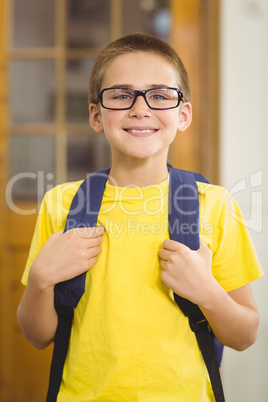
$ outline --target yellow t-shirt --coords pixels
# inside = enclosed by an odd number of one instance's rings
[[[168,235],[168,180],[157,185],[141,188],[123,188],[106,185],[97,225],[103,225],[106,231],[103,237],[102,250],[94,267],[87,272],[85,292],[75,311],[70,343],[63,374],[62,382],[57,400],[61,402],[86,401],[118,402],[123,401],[156,402],[215,401],[204,362],[187,319],[174,302],[173,292],[164,285],[161,279],[158,252]],[[200,206],[200,234],[213,252],[213,274],[227,292],[238,288],[260,277],[262,272],[245,227],[229,213],[231,207],[237,218],[241,216],[237,204],[229,200],[226,191],[219,187],[198,182]],[[81,182],[63,184],[47,193],[41,207],[27,265],[22,280],[26,284],[29,269],[38,252],[51,233],[63,229],[72,198]]]

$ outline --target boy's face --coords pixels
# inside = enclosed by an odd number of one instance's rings
[[[191,124],[191,105],[188,103],[181,103],[179,108],[164,110],[156,110],[150,109],[142,96],[138,96],[132,108],[127,110],[108,110],[99,105],[90,104],[89,108],[90,114],[90,124],[96,132],[104,132],[111,146],[113,158],[136,158],[143,159],[156,157],[159,162],[159,157],[166,161],[169,147],[176,135],[177,130],[183,131]],[[178,88],[178,77],[174,68],[162,57],[153,53],[138,52],[136,53],[129,53],[119,56],[111,63],[104,76],[101,89],[115,87],[122,87],[137,90],[144,90],[156,87],[167,87]]]

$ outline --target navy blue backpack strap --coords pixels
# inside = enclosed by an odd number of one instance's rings
[[[83,294],[85,289],[85,284],[86,272],[72,279],[58,284],[54,287],[55,299],[55,306],[58,316],[58,324],[55,336],[53,353],[50,371],[49,383],[46,402],[56,402],[62,378],[63,369],[68,349],[72,325],[74,310]],[[105,187],[109,174],[109,170],[101,170],[95,172],[87,177],[82,183],[73,199],[67,219],[65,227],[65,231],[75,228],[84,227],[96,227],[98,215]]]
[[[169,167],[170,180],[169,203],[169,229],[170,239],[177,241],[187,246],[193,250],[198,250],[200,242],[199,237],[199,200],[198,189],[196,181],[208,182],[203,176],[189,172],[175,169]],[[209,329],[208,322],[200,309],[197,305],[182,297],[174,293],[174,300],[182,311],[189,319],[189,324],[191,329],[195,334],[200,349],[209,374],[216,402],[224,402],[224,395],[219,370],[219,364],[221,360],[223,346],[218,342]],[[217,349],[218,355],[216,353],[215,344]]]
[[[170,182],[169,195],[169,230],[170,238],[183,244],[194,250],[199,250],[199,206],[198,189],[195,177],[193,173],[176,169],[169,167]]]
[[[88,176],[82,183],[74,197],[68,214],[65,227],[65,231],[75,228],[94,227],[97,225],[97,220],[105,187],[109,174],[109,170],[99,170]],[[85,281],[86,273],[84,273],[70,280],[60,283],[55,286],[55,296],[58,303],[75,308],[84,292],[85,286]]]

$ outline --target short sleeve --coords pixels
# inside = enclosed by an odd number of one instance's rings
[[[203,194],[202,207],[204,216],[200,219],[205,219],[211,229],[210,238],[209,242],[213,253],[213,260],[212,267],[214,276],[224,289],[228,292],[239,288],[259,278],[263,275],[263,271],[259,261],[251,239],[239,207],[234,199],[230,196],[226,190],[218,186],[208,186]]]
[[[67,216],[73,198],[81,182],[73,182],[71,183],[65,183],[54,188],[46,193],[41,204],[37,219],[28,257],[22,279],[22,284],[27,285],[29,272],[31,266],[34,260],[43,246],[51,235],[52,234],[61,230],[64,229]]]
[[[32,240],[27,261],[23,274],[22,279],[22,283],[27,286],[29,270],[32,264],[37,255],[49,237],[53,232],[51,222],[49,218],[49,214],[47,212],[47,193],[44,198],[40,207]]]

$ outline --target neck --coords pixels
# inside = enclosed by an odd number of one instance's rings
[[[143,187],[160,183],[166,179],[168,174],[167,164],[166,160],[161,163],[157,163],[150,161],[137,160],[134,164],[132,160],[131,162],[125,161],[121,163],[113,163],[111,168],[110,175],[110,184],[115,185],[120,187],[133,186]]]

